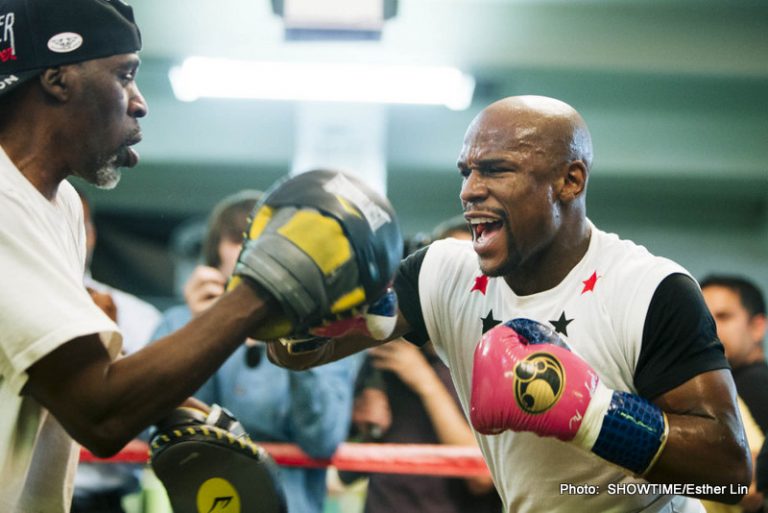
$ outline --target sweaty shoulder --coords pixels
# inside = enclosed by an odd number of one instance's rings
[[[431,297],[441,294],[441,290],[464,275],[471,276],[477,269],[477,259],[470,242],[453,239],[446,239],[437,241],[413,253],[402,261],[395,277],[395,287],[398,297],[400,311],[413,329],[404,337],[420,346],[429,339],[425,325],[422,304]]]

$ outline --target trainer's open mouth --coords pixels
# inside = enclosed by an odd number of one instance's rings
[[[125,167],[130,168],[136,166],[139,160],[139,153],[132,147],[142,141],[142,135],[138,133],[127,141],[118,155],[118,163],[119,167]]]
[[[121,168],[131,168],[137,165],[139,160],[139,156],[137,152],[132,148],[128,146],[122,146],[114,158],[113,162],[116,167]]]

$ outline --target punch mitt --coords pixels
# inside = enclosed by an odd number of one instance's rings
[[[304,334],[324,320],[371,303],[382,296],[393,277],[402,255],[403,243],[396,215],[388,200],[371,189],[357,178],[337,171],[315,170],[281,180],[266,192],[255,207],[233,275],[227,288],[231,289],[250,279],[271,294],[281,306],[282,313],[274,317],[250,336],[264,341],[297,334]]]
[[[158,424],[150,442],[150,460],[152,469],[166,489],[174,513],[288,513],[282,484],[279,479],[279,469],[263,448],[251,441],[240,424],[230,413],[215,404],[209,414],[196,408],[180,407]]]

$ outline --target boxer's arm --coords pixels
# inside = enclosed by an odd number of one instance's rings
[[[748,485],[751,480],[751,463],[743,428],[736,404],[736,393],[730,371],[725,369],[711,371],[697,376],[678,387],[663,394],[654,401],[666,414],[669,424],[669,432],[665,447],[658,460],[646,477],[650,482],[667,483],[704,483],[723,487],[723,493],[701,494],[695,496],[721,502],[737,503],[744,494],[736,491],[736,485]]]
[[[399,307],[394,330],[389,337],[379,340],[359,334],[347,336],[330,340],[313,351],[297,354],[290,352],[288,348],[278,343],[269,344],[268,356],[273,363],[294,370],[301,370],[333,361],[403,336],[413,340],[419,345],[428,339],[420,303],[418,279],[422,264],[428,248],[423,248],[401,261],[394,279],[394,289],[397,295]]]
[[[508,429],[533,432],[540,436],[551,436],[573,444],[652,482],[692,484],[680,493],[720,501],[736,502],[747,491],[738,487],[750,482],[749,461],[743,431],[735,404],[735,389],[727,368],[703,372],[660,394],[653,405],[637,394],[612,390],[604,385],[589,364],[565,347],[550,327],[525,319],[516,319],[495,327],[486,333],[475,351],[472,381],[471,420],[477,430],[485,434],[496,434]]]
[[[704,302],[698,285],[687,275],[675,274],[664,279],[655,292],[647,313],[643,334],[643,344],[635,374],[635,384],[640,395],[653,400],[666,414],[669,422],[669,434],[666,447],[647,477],[656,482],[702,483],[727,486],[726,493],[712,496],[699,495],[717,501],[736,502],[740,496],[731,490],[731,485],[750,482],[750,459],[736,400],[735,386],[716,333],[715,324]]]
[[[267,353],[270,361],[280,366],[293,370],[302,370],[335,361],[402,336],[410,331],[409,323],[399,311],[394,331],[388,338],[381,340],[359,334],[347,335],[339,338],[331,339],[319,346],[316,350],[299,353],[291,353],[287,347],[279,342],[269,342]]]

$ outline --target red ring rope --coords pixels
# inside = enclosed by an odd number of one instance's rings
[[[340,470],[364,472],[407,474],[460,477],[490,475],[479,448],[474,447],[439,445],[342,443],[330,459],[315,459],[308,457],[297,445],[277,443],[259,443],[275,460],[279,465],[296,467],[321,468],[331,465]],[[128,463],[147,464],[149,451],[146,443],[137,440],[131,442],[119,453],[112,458],[104,459],[97,458],[85,449],[81,450],[81,461],[86,462]]]

